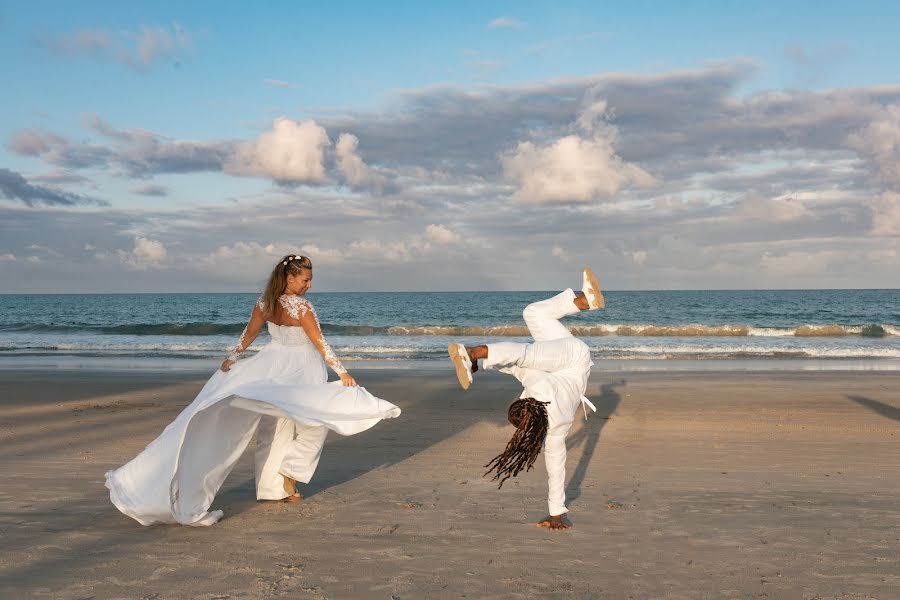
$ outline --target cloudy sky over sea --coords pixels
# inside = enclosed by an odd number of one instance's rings
[[[900,4],[893,2],[528,2],[153,3],[0,1],[0,78],[3,82],[0,129],[0,292],[67,292],[242,291],[255,289],[283,253],[307,253],[317,266],[314,289],[333,291],[553,289],[575,284],[582,264],[592,264],[606,287],[617,289],[900,287],[900,44],[896,35]]]

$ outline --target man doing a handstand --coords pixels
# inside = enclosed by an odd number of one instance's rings
[[[582,292],[577,294],[570,288],[548,299],[527,305],[522,315],[535,342],[527,344],[507,342],[470,346],[452,342],[447,348],[456,368],[456,374],[463,389],[469,389],[481,358],[485,369],[495,369],[514,376],[522,383],[524,391],[508,408],[508,420],[516,429],[504,452],[485,465],[500,483],[524,470],[530,470],[543,446],[548,479],[549,493],[548,497],[549,515],[537,524],[555,530],[565,530],[572,526],[561,518],[568,510],[565,505],[565,487],[566,436],[581,405],[597,410],[584,395],[592,363],[587,345],[573,336],[559,319],[579,312],[603,308],[604,300],[596,277],[590,268],[584,268]]]

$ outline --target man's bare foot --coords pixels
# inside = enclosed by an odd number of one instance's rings
[[[569,530],[572,526],[567,520],[563,519],[561,515],[556,516],[548,516],[541,520],[537,525],[538,527],[547,528],[553,531]]]

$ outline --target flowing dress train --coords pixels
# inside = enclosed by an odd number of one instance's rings
[[[321,430],[323,442],[325,427],[342,435],[352,435],[367,430],[383,419],[399,417],[400,409],[389,402],[374,396],[362,387],[345,387],[339,381],[327,383],[327,372],[320,352],[302,327],[267,323],[272,340],[255,355],[235,363],[228,372],[217,370],[194,399],[170,425],[135,458],[121,467],[105,473],[112,503],[122,512],[142,524],[175,523],[199,526],[212,525],[224,516],[221,510],[209,510],[217,492],[247,446],[262,419],[288,419],[301,431]],[[312,449],[298,436],[279,447],[277,455],[268,457],[276,472],[308,482],[322,446]],[[307,311],[313,309],[303,298]]]

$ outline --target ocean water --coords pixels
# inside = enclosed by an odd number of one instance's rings
[[[900,363],[900,290],[778,290],[770,291],[607,291],[605,310],[585,312],[569,318],[564,322],[589,345],[596,361],[719,361],[778,360],[863,361],[872,365]],[[23,358],[49,363],[66,358],[211,360],[224,357],[240,335],[256,299],[256,294],[65,294],[56,295],[0,295],[0,361],[14,364]],[[343,360],[414,363],[444,359],[448,341],[530,340],[520,313],[528,303],[550,296],[551,292],[324,293],[309,293],[329,341]],[[254,346],[264,344],[269,336],[264,332]]]

